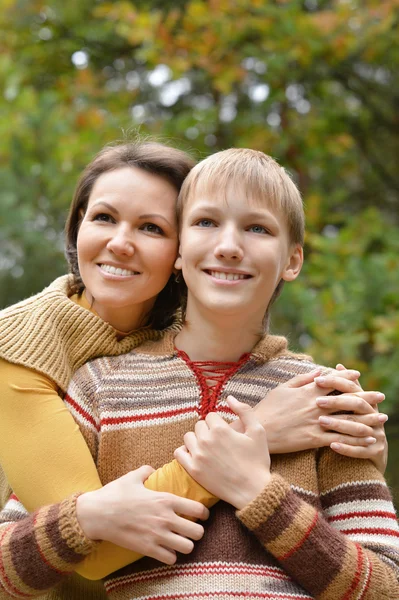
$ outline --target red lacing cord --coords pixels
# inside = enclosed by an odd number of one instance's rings
[[[199,410],[200,417],[204,419],[208,413],[214,411],[222,389],[225,384],[249,358],[249,353],[242,355],[238,362],[199,361],[191,361],[188,356],[184,351],[178,350],[178,356],[184,360],[195,374],[201,390],[201,400]],[[209,380],[215,383],[209,383]]]

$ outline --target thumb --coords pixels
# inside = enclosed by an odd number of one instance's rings
[[[286,385],[290,388],[298,388],[313,382],[315,378],[321,373],[321,368],[317,368],[310,371],[310,372],[298,375],[289,380]]]
[[[144,465],[137,469],[131,473],[135,475],[135,479],[144,483],[153,472],[155,471],[154,468],[148,465]]]
[[[227,396],[227,402],[232,411],[238,416],[244,427],[245,433],[249,429],[261,425],[254,412],[249,405],[241,402],[232,396]]]

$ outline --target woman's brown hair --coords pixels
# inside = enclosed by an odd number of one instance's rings
[[[82,293],[84,286],[79,270],[77,251],[77,239],[79,228],[88,205],[88,201],[95,182],[103,173],[126,167],[134,167],[155,175],[163,177],[171,183],[179,192],[185,178],[195,163],[194,159],[183,151],[154,141],[134,141],[104,147],[95,157],[84,170],[79,179],[68,215],[66,226],[66,256],[69,266],[69,270],[73,277],[71,288],[71,293]],[[180,303],[179,287],[176,283],[173,274],[164,289],[160,292],[148,318],[150,325],[157,329],[163,329],[172,323],[174,314]]]

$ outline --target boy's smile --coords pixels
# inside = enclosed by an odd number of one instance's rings
[[[210,193],[189,199],[184,208],[181,232],[180,255],[175,267],[181,268],[188,287],[187,319],[192,320],[195,314],[211,311],[221,325],[224,316],[229,319],[233,316],[240,321],[260,327],[274,291],[281,279],[292,280],[298,275],[302,264],[302,252],[300,247],[290,243],[286,219],[265,200],[252,198],[239,186],[230,185],[224,193]]]

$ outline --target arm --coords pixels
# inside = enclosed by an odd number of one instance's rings
[[[94,492],[102,487],[93,458],[87,445],[96,453],[96,435],[88,434],[84,439],[76,422],[58,394],[56,386],[51,380],[34,371],[0,359],[0,462],[15,493],[29,512],[52,503],[57,503],[77,492]],[[101,544],[94,545],[86,561],[81,565],[75,564],[72,569],[91,579],[99,579],[139,558],[143,555],[114,545],[109,540]],[[152,469],[146,472],[146,477],[150,476],[145,485],[150,490],[168,491],[195,500],[213,500],[213,496],[209,494],[195,481],[193,486],[190,479],[179,464],[175,463],[150,475]],[[126,534],[125,512],[121,506],[119,529],[114,529],[113,542],[120,543]],[[195,508],[179,505],[177,511],[181,514],[194,511],[195,518],[206,518],[206,510],[197,503]],[[129,489],[129,496],[123,496],[128,508],[135,505],[131,486],[124,482]],[[161,499],[167,506],[169,519],[173,510],[169,497]],[[115,489],[106,486],[107,498],[116,495]],[[192,534],[194,539],[199,536],[198,530]],[[91,393],[86,384],[85,392]],[[4,537],[1,544],[7,544]],[[191,535],[188,530],[184,535]],[[159,541],[157,547],[162,548]]]
[[[76,423],[58,395],[54,383],[36,372],[0,360],[1,402],[2,418],[0,422],[0,459],[16,494],[30,511],[48,503],[57,502],[78,491],[89,492],[102,487],[93,459]],[[99,579],[141,557],[138,553],[114,545],[126,540],[126,532],[124,510],[120,507],[119,522],[113,522],[106,542],[97,546],[77,570],[82,575],[91,579]],[[145,484],[148,489],[168,492],[198,501],[209,507],[216,502],[216,498],[190,478],[175,461],[152,474]],[[84,404],[83,396],[91,394],[82,378],[78,377],[73,389]],[[96,450],[96,433],[87,431],[86,439],[94,454]],[[71,402],[70,406],[77,419],[82,418]],[[24,444],[15,444],[18,439],[24,439]],[[95,500],[97,496],[92,494],[88,499]],[[86,402],[85,407],[90,412],[90,404]],[[135,531],[131,530],[131,539],[135,537]],[[53,458],[49,464],[49,455]]]
[[[26,597],[41,596],[47,588],[55,585],[65,576],[74,571],[87,554],[97,545],[84,535],[79,525],[76,515],[76,495],[58,504],[41,508],[30,516],[13,495],[0,514],[0,600],[4,600],[11,597]]]
[[[269,553],[273,555],[285,571],[315,598],[322,600],[357,597],[366,600],[388,600],[399,596],[399,530],[389,492],[382,477],[369,462],[343,458],[327,449],[322,449],[318,469],[318,476],[323,513],[319,513],[315,508],[302,499],[280,475],[270,473],[270,459],[265,432],[248,407],[235,401],[231,406],[241,419],[245,433],[235,432],[225,425],[218,415],[209,415],[204,423],[197,425],[195,433],[185,434],[185,447],[176,451],[176,455],[185,468],[203,484],[239,510],[237,516],[258,538]]]

